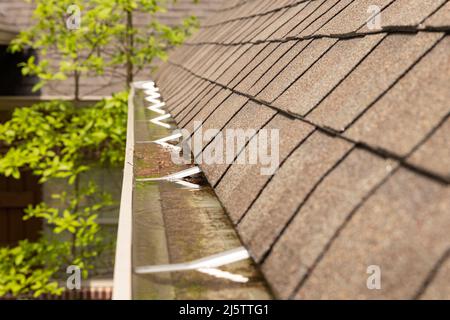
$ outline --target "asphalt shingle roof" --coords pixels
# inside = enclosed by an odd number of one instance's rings
[[[450,298],[449,280],[450,214],[450,89],[450,2],[443,0],[363,0],[259,1],[240,1],[232,8],[212,14],[198,33],[183,46],[175,51],[156,76],[156,81],[177,124],[192,130],[194,120],[203,121],[206,128],[226,129],[233,124],[244,124],[244,128],[280,128],[280,167],[273,176],[259,176],[259,167],[239,164],[217,165],[200,164],[235,225],[243,242],[261,268],[275,294],[282,298]],[[369,290],[366,286],[368,265],[379,265],[382,272],[382,290]],[[367,28],[369,5],[379,5],[381,29]],[[247,146],[237,157],[244,157],[248,150]]]

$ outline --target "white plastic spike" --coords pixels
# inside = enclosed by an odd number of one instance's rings
[[[178,133],[165,137],[162,138],[154,141],[156,143],[165,142],[179,139],[180,138],[183,136],[182,133]]]
[[[151,107],[147,107],[147,109],[155,112],[161,114],[166,114],[166,111],[162,109],[160,109],[160,106],[149,106]]]
[[[246,277],[241,275],[235,274],[228,272],[215,268],[203,268],[196,270],[202,273],[204,273],[217,278],[226,279],[235,282],[241,283],[245,283],[249,281],[249,278]]]
[[[133,88],[137,88],[138,89],[142,88],[142,84],[143,84],[148,81],[134,81],[132,84]]]
[[[146,82],[145,82],[141,84],[141,88],[146,89],[150,89],[155,88],[155,83],[152,81],[148,81]]]
[[[156,143],[166,149],[170,149],[176,152],[180,152],[182,149],[182,147],[176,146],[173,145],[165,142],[159,142],[161,143]]]
[[[146,98],[145,96],[145,100],[150,102],[153,103],[159,103],[160,101],[160,99],[158,99],[162,96],[160,94],[155,92],[156,93],[148,93]]]
[[[161,108],[165,106],[166,105],[165,102],[162,102],[158,99],[153,99],[153,101],[149,101],[150,103],[149,107]]]
[[[148,96],[145,99],[148,101],[152,102],[153,101],[149,100],[150,98],[159,99],[161,96],[161,94],[156,91],[148,90],[146,90],[145,93]]]
[[[148,93],[150,94],[144,99],[147,101],[151,103],[151,104],[148,108],[147,106],[148,109],[161,114],[165,114],[167,112],[161,109],[161,108],[165,106],[166,104],[159,99],[162,96],[158,93],[154,93],[156,92],[152,93]]]
[[[153,141],[155,143],[160,145],[165,148],[175,150],[176,152],[180,152],[182,149],[181,147],[177,146],[167,143],[167,141],[170,141],[179,139],[183,135],[180,133],[179,133],[166,137]]]
[[[161,120],[164,120],[171,117],[171,115],[169,114],[165,114],[158,117],[152,119],[149,121],[157,125],[170,129],[171,127],[171,125],[166,123],[161,122]]]
[[[174,181],[178,180],[197,174],[201,172],[201,169],[197,166],[190,168],[173,174],[162,177],[156,178],[147,178],[137,179],[135,180],[141,182],[152,181],[165,181],[163,180],[170,181]]]
[[[174,151],[175,152],[179,152],[177,153],[181,152],[182,148],[183,147],[175,146],[174,145],[167,143],[163,142],[161,143],[157,143],[161,146],[166,149],[169,149]]]
[[[175,180],[173,182],[182,186],[188,189],[200,189],[200,185],[192,183],[182,180]]]
[[[159,93],[159,88],[153,87],[155,88],[148,89],[143,92],[147,95],[156,94],[154,93]]]
[[[155,87],[151,87],[152,88],[145,89],[144,92],[147,96],[148,95],[159,94],[159,88]]]
[[[155,83],[152,81],[137,81],[133,83],[133,85],[134,87],[140,89],[150,89],[155,86]]]
[[[161,108],[165,106],[165,102],[159,102],[159,103],[152,105],[146,108],[149,110],[156,112],[160,114],[166,114],[166,111],[162,109]]]
[[[244,260],[249,258],[250,256],[247,250],[243,247],[240,247],[200,259],[189,262],[184,263],[161,265],[135,267],[135,273],[140,274],[167,272],[181,271],[194,270],[215,268],[226,265],[236,262]]]
[[[158,100],[153,101],[155,102],[150,102],[152,103],[152,107],[159,108],[163,107],[165,106],[165,102],[162,102]]]

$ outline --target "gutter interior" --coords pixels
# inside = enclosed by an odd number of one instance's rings
[[[135,180],[133,190],[133,221],[132,260],[133,268],[140,266],[187,262],[238,247],[242,245],[229,219],[211,187],[204,178],[200,189],[189,189],[181,187],[172,182],[159,181],[139,182]],[[268,299],[273,298],[261,275],[252,261],[249,259],[221,267],[219,269],[250,278],[247,283],[238,283],[225,279],[217,278],[195,271],[149,274],[132,274],[132,299]],[[154,124],[148,121],[160,115],[147,109],[143,91],[138,89],[134,98],[135,110],[135,130],[134,171],[135,179],[159,177],[186,169],[191,166],[176,165],[171,161],[170,152],[156,144],[148,142],[173,134],[171,130]]]

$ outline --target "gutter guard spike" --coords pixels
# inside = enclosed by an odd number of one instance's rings
[[[155,91],[149,90],[145,90],[147,91],[144,91],[147,96],[144,98],[146,101],[153,102],[156,100],[159,102],[160,101],[159,99],[161,96],[161,94]]]
[[[171,149],[175,151],[175,152],[179,152],[183,149],[181,147],[172,145],[172,144],[167,143],[163,142],[158,143],[154,142],[155,143],[161,146],[166,149]]]
[[[200,185],[192,183],[182,180],[176,180],[174,181],[177,185],[178,184],[186,188],[191,189],[200,189]]]
[[[146,96],[144,99],[149,102],[154,104],[161,103],[160,98],[159,100],[160,96],[159,94],[153,94]]]
[[[155,88],[155,83],[153,81],[149,81],[144,83],[141,85],[141,88],[146,89],[150,89],[150,90],[154,88]]]
[[[171,115],[169,114],[165,114],[160,116],[159,116],[150,120],[149,121],[157,125],[170,129],[171,127],[171,125],[166,123],[161,122],[161,120],[164,120],[171,117]]]
[[[153,141],[156,143],[166,142],[168,141],[175,140],[183,136],[181,133],[177,133],[172,135]]]
[[[154,141],[152,142],[158,144],[165,148],[174,150],[177,152],[181,151],[182,149],[181,147],[177,146],[167,143],[167,141],[175,140],[181,137],[182,137],[182,135],[181,133],[177,133]]]
[[[153,111],[162,115],[166,114],[166,111],[161,109],[160,108],[160,107],[165,105],[165,104],[163,105],[151,106],[147,107],[147,109]]]
[[[249,281],[250,280],[246,277],[238,274],[234,274],[229,272],[223,271],[219,269],[215,268],[203,268],[196,270],[199,272],[207,274],[214,277],[219,278],[226,279],[235,282],[241,283],[245,283]]]
[[[146,90],[145,93],[149,96],[145,97],[146,101],[150,102],[151,105],[146,108],[160,114],[165,114],[166,112],[167,111],[160,109],[164,107],[165,107],[166,104],[160,100],[161,95],[157,92],[153,92],[152,90]]]
[[[145,89],[144,93],[147,95],[159,94],[159,88],[153,87],[154,88],[146,89]]]
[[[133,84],[135,88],[144,89],[150,89],[154,88],[155,84],[153,81],[147,80],[149,81],[138,81],[133,83]]]
[[[186,177],[194,175],[201,172],[201,169],[197,166],[190,168],[173,174],[162,177],[156,178],[149,178],[137,179],[135,180],[139,182],[154,181],[164,181],[162,180],[170,181],[174,181],[182,179]]]
[[[144,274],[166,272],[183,271],[203,269],[211,269],[226,265],[243,260],[250,258],[248,251],[242,246],[237,248],[196,260],[184,263],[161,265],[135,267],[135,273],[140,274]],[[204,271],[208,270],[201,271],[207,273]]]
[[[162,109],[160,109],[166,105],[165,102],[158,102],[160,103],[156,103],[146,108],[149,110],[156,112],[160,114],[166,114],[166,111]]]

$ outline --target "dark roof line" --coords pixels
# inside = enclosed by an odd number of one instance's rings
[[[250,44],[251,45],[256,45],[266,43],[285,43],[291,41],[295,41],[314,40],[326,38],[331,39],[345,40],[349,39],[360,38],[370,35],[385,34],[416,34],[420,32],[431,33],[441,33],[450,34],[450,24],[449,26],[431,27],[414,27],[394,26],[384,27],[380,30],[376,30],[368,32],[353,32],[337,34],[315,34],[299,37],[288,37],[280,39],[274,39],[251,41],[229,43],[207,42],[199,42],[193,43],[187,42],[183,45],[194,46],[208,45],[227,46],[238,46]]]
[[[425,279],[423,283],[416,293],[413,298],[415,300],[419,300],[433,281],[440,270],[444,264],[449,258],[450,260],[450,247],[441,257],[436,263]]]

